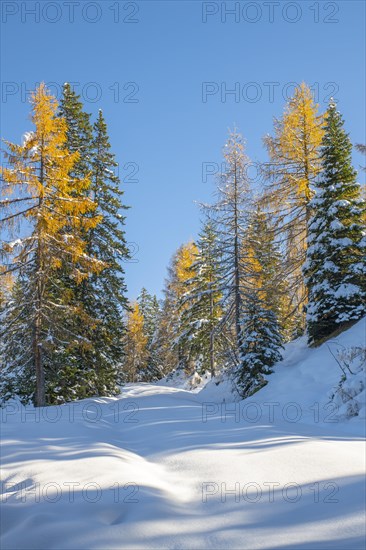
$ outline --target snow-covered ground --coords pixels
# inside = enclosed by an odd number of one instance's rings
[[[3,409],[2,438],[2,549],[142,549],[146,548],[187,549],[357,549],[364,548],[364,489],[365,449],[363,440],[364,412],[361,406],[357,417],[346,420],[329,400],[329,393],[338,383],[342,373],[326,344],[310,351],[302,340],[287,346],[284,361],[277,365],[268,385],[249,400],[234,403],[228,382],[218,385],[210,381],[199,391],[193,392],[166,385],[135,384],[125,387],[120,398],[92,399],[62,406],[35,410],[12,403]],[[365,323],[364,319],[329,345],[333,349],[365,345]],[[365,395],[359,392],[360,403]]]

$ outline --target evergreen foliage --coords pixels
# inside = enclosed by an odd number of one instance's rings
[[[52,360],[53,355],[60,348],[70,350],[76,341],[82,347],[84,339],[70,329],[68,319],[78,317],[89,327],[92,321],[85,310],[73,300],[73,290],[63,288],[63,293],[59,292],[59,275],[65,268],[77,285],[92,273],[98,273],[106,266],[101,260],[88,254],[84,234],[97,226],[101,219],[95,212],[97,206],[86,193],[91,183],[90,179],[72,176],[73,169],[79,158],[79,152],[70,153],[65,147],[67,127],[65,119],[56,117],[57,103],[42,84],[32,96],[34,131],[26,135],[22,146],[7,142],[9,167],[2,169],[3,184],[7,198],[0,202],[5,216],[1,219],[2,228],[8,230],[9,235],[22,224],[24,235],[11,242],[3,240],[1,254],[5,259],[4,273],[16,273],[18,279],[14,287],[12,299],[5,305],[1,334],[3,341],[3,379],[6,385],[5,399],[17,390],[26,401],[32,399],[38,407],[53,402],[53,381],[58,374]],[[25,374],[29,367],[33,374],[28,378]]]
[[[272,372],[271,368],[275,362],[281,359],[280,349],[283,341],[283,336],[279,322],[279,318],[282,312],[283,298],[286,294],[287,289],[283,280],[282,263],[282,258],[274,237],[274,228],[270,223],[266,214],[257,206],[253,212],[248,227],[246,240],[244,244],[247,252],[247,290],[245,298],[245,313],[242,320],[243,344],[240,366],[236,372],[236,385],[240,395],[246,398],[267,383],[264,376]]]
[[[200,233],[197,243],[197,253],[192,265],[192,277],[186,281],[185,292],[181,299],[180,307],[182,311],[180,327],[180,339],[186,347],[190,349],[190,357],[195,366],[195,370],[201,374],[208,370],[214,377],[217,363],[217,354],[222,351],[223,339],[219,326],[222,316],[222,309],[220,304],[222,295],[219,289],[219,265],[217,255],[217,249],[216,236],[211,224],[208,220]]]
[[[323,116],[318,113],[319,106],[314,102],[313,94],[307,84],[303,83],[295,89],[294,95],[290,98],[280,119],[274,119],[274,135],[263,138],[269,154],[269,162],[264,165],[264,171],[267,181],[264,203],[268,206],[272,217],[275,221],[280,242],[285,255],[286,278],[288,282],[289,295],[287,321],[295,338],[304,332],[305,324],[304,307],[307,299],[306,288],[303,278],[302,268],[306,255],[307,230],[310,213],[309,205],[312,195],[312,185],[316,180],[320,171],[320,149],[324,128]]]
[[[309,293],[309,303],[307,309],[307,321],[309,341],[315,343],[345,324],[358,319],[366,313],[366,236],[363,221],[365,214],[365,202],[361,197],[360,185],[356,181],[356,172],[352,166],[352,146],[348,135],[344,129],[344,120],[332,100],[327,111],[325,132],[321,151],[322,171],[321,176],[315,186],[315,195],[311,203],[312,215],[309,224],[307,259],[304,270]]]
[[[55,360],[60,364],[59,371],[61,379],[69,380],[72,369],[79,396],[106,395],[113,395],[119,392],[118,383],[120,379],[120,365],[123,358],[124,312],[127,306],[126,291],[123,265],[129,258],[123,227],[126,220],[121,211],[126,208],[122,203],[123,192],[121,190],[119,177],[115,174],[117,166],[114,156],[111,152],[106,123],[100,110],[96,123],[92,126],[90,122],[90,115],[84,112],[79,96],[66,83],[61,104],[60,113],[68,123],[67,144],[68,149],[82,152],[82,156],[73,171],[78,174],[88,174],[92,181],[87,193],[97,205],[97,212],[101,220],[99,224],[85,235],[88,252],[102,261],[105,267],[97,276],[92,274],[74,289],[74,298],[93,320],[93,324],[85,325],[82,318],[71,318],[70,323],[74,332],[78,333],[87,344],[69,351],[63,356],[60,352]],[[64,272],[64,287],[74,287],[68,273]]]
[[[144,371],[144,381],[149,382],[156,381],[163,377],[163,366],[159,364],[159,360],[157,346],[157,333],[161,315],[161,306],[156,296],[151,294],[143,287],[137,299],[137,301],[143,320],[144,332],[147,338],[147,363],[146,368]]]
[[[247,398],[265,385],[275,363],[281,359],[282,343],[303,333],[305,308],[309,343],[316,344],[366,314],[366,201],[352,165],[352,146],[336,104],[332,100],[324,116],[319,114],[310,89],[304,84],[297,87],[281,118],[274,122],[274,135],[265,137],[270,159],[263,169],[268,181],[262,194],[255,198],[248,176],[250,165],[243,138],[237,131],[231,132],[223,151],[225,167],[217,184],[215,204],[204,207],[206,218],[198,238],[179,247],[171,260],[161,302],[143,287],[137,301],[129,304],[126,297],[125,267],[130,258],[125,236],[125,207],[116,162],[101,109],[94,124],[70,84],[64,85],[60,106],[42,84],[32,96],[34,130],[25,134],[22,145],[6,142],[8,166],[1,168],[0,228],[4,237],[0,246],[0,338],[1,400],[17,397],[40,406],[100,395],[118,395],[121,382],[154,382],[168,375],[188,376],[209,372],[214,377],[229,370],[240,398]],[[355,146],[363,154],[365,145]]]

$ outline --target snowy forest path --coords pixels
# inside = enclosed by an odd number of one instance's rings
[[[237,404],[221,405],[192,392],[151,384],[131,384],[123,387],[121,396],[116,398],[97,398],[36,411],[9,411],[3,426],[3,549],[134,549],[149,548],[177,549],[334,548],[363,548],[362,484],[363,480],[362,439],[346,436],[343,429],[329,425],[293,424],[282,421],[267,422],[264,418],[254,423],[235,415]]]

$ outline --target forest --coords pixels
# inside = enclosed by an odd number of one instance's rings
[[[43,83],[33,92],[31,100],[32,129],[26,128],[21,145],[4,140],[4,162],[1,171],[0,227],[3,237],[0,247],[0,355],[2,380],[0,390],[2,404],[17,396],[23,404],[53,405],[94,396],[116,396],[127,382],[153,382],[181,374],[229,378],[238,399],[250,397],[267,384],[274,364],[281,360],[284,345],[306,333],[309,345],[318,346],[362,318],[366,312],[366,199],[352,162],[352,145],[341,113],[333,99],[322,113],[309,87],[303,82],[285,105],[282,116],[274,119],[272,133],[262,138],[268,155],[260,166],[261,185],[250,181],[244,137],[234,128],[223,147],[223,172],[218,176],[211,203],[200,205],[201,231],[194,241],[183,243],[175,252],[168,267],[163,300],[142,289],[136,301],[128,301],[125,275],[130,254],[125,232],[129,214],[102,110],[94,121],[84,109],[81,99],[66,83],[59,103]],[[365,154],[365,144],[354,145]]]

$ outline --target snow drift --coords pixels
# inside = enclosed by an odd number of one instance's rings
[[[308,349],[303,339],[286,346],[284,359],[269,378],[269,384],[249,400],[235,402],[228,380],[218,385],[212,380],[196,393],[165,385],[139,384],[125,386],[119,398],[91,399],[44,409],[34,409],[11,402],[2,411],[2,549],[231,549],[364,549],[364,412],[361,368],[357,366],[355,390],[352,399],[357,401],[357,415],[349,419],[333,397],[343,375],[328,346],[336,356],[337,350],[365,345],[365,323],[364,319],[334,340],[316,349]],[[349,375],[343,383],[354,385]]]

